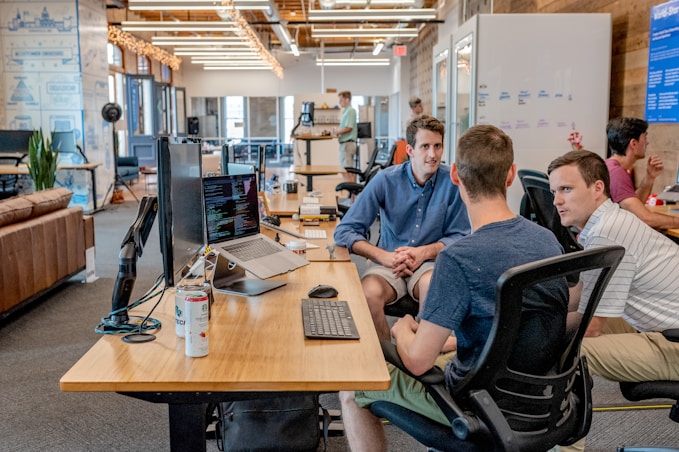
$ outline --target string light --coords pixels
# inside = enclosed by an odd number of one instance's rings
[[[279,79],[283,79],[283,68],[272,54],[264,46],[255,32],[241,14],[240,11],[235,8],[234,0],[223,0],[221,5],[225,7],[226,12],[235,24],[237,28],[236,34],[245,39],[250,41],[254,51],[260,55],[262,59],[268,63],[271,67],[271,69]]]
[[[108,41],[119,46],[122,46],[131,51],[139,55],[143,55],[152,58],[169,67],[173,70],[178,70],[181,64],[181,58],[171,54],[164,50],[148,42],[138,39],[132,35],[113,26],[108,26]]]

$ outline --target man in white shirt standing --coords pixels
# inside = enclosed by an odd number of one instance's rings
[[[554,160],[548,167],[550,187],[554,195],[554,202],[564,226],[573,226],[581,230],[578,240],[586,249],[618,244],[626,249],[625,256],[609,283],[586,333],[582,349],[592,373],[613,381],[630,381],[679,380],[679,344],[666,340],[660,332],[679,327],[679,248],[669,239],[649,226],[631,212],[624,210],[610,199],[609,173],[603,158],[591,152],[582,150],[570,152]],[[620,317],[641,333],[602,334],[608,320]],[[593,275],[584,272],[581,276],[583,295],[587,295],[594,284]],[[571,306],[568,327],[577,324],[582,315]]]

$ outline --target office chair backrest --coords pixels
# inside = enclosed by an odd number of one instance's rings
[[[527,176],[543,179],[548,181],[548,175],[545,173],[541,171],[532,169],[520,169],[517,171],[517,175],[519,179],[523,186],[523,178]]]
[[[509,269],[498,279],[496,311],[490,334],[476,365],[452,390],[454,400],[471,404],[481,411],[479,416],[487,424],[505,422],[487,413],[475,397],[479,391],[487,391],[500,409],[519,444],[519,450],[545,450],[558,443],[579,438],[586,434],[591,420],[591,405],[589,379],[581,365],[580,347],[583,336],[609,280],[625,253],[624,247],[612,246],[566,254]],[[531,288],[583,271],[599,271],[598,276],[580,325],[556,355],[552,370],[543,374],[532,375],[510,368],[518,362],[533,359],[515,348],[523,326],[523,317],[526,313],[522,308],[525,298],[537,293],[544,297],[547,292],[530,292]],[[577,409],[578,403],[590,403],[589,407]]]
[[[550,190],[549,181],[541,177],[525,176],[521,180],[525,193],[529,200],[532,212],[534,213],[536,222],[540,225],[552,231],[563,248],[566,253],[576,251],[582,250],[582,246],[578,243],[574,233],[568,228],[562,225],[558,212],[553,203],[554,197]]]
[[[523,180],[525,176],[540,178],[544,179],[548,181],[548,175],[542,171],[530,169],[519,169],[517,173],[519,180],[524,190],[524,195],[522,196],[520,208],[520,215],[536,223],[536,216],[528,196],[525,192],[525,186]]]

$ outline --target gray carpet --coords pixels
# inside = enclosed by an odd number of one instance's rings
[[[100,337],[92,331],[100,318],[110,312],[112,288],[118,268],[117,257],[121,241],[136,213],[136,205],[133,201],[109,207],[95,215],[96,272],[100,279],[90,284],[82,284],[82,274],[0,323],[0,350],[2,401],[2,420],[0,424],[0,451],[169,451],[167,407],[137,400],[113,393],[61,393],[58,384],[60,378]],[[667,410],[596,412],[588,440],[587,451],[613,451],[620,444],[679,445],[679,426],[668,419]],[[162,271],[156,226],[138,263],[138,277],[133,297],[140,297]],[[616,384],[596,379],[594,395],[596,405],[624,403]],[[394,427],[387,426],[390,450],[399,451],[426,450]],[[332,437],[328,445],[327,452],[338,452],[348,450],[344,437]],[[336,395],[322,395],[322,403],[329,408],[338,408]],[[209,440],[208,451],[217,451],[216,442]]]

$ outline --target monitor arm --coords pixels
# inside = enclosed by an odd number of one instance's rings
[[[290,135],[292,136],[290,137],[294,137],[295,135],[296,130],[298,129],[301,123],[303,115],[305,114],[301,113],[300,114],[297,123],[292,130]]]
[[[120,324],[126,323],[129,319],[126,309],[136,280],[136,263],[138,258],[142,256],[144,246],[152,228],[158,208],[158,200],[156,195],[145,195],[140,202],[136,219],[130,227],[121,244],[121,249],[119,253],[119,269],[112,296],[112,312],[111,319],[113,323]]]

